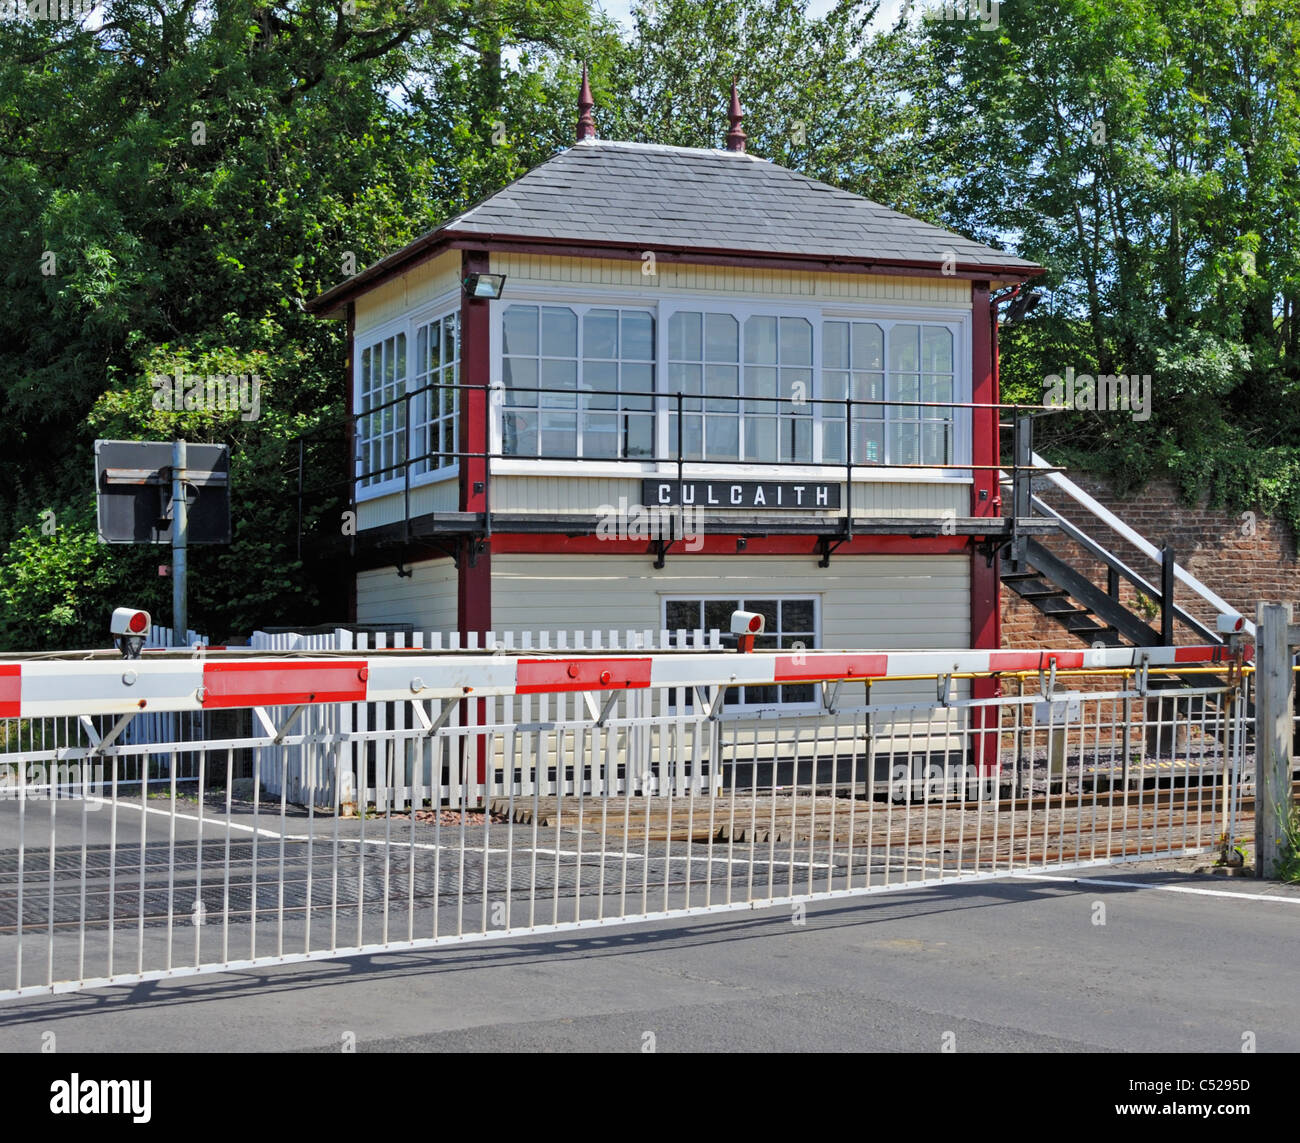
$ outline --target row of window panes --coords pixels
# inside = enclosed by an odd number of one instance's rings
[[[373,485],[400,476],[406,455],[406,410],[404,402],[396,401],[405,391],[407,337],[405,333],[399,333],[362,350],[360,361],[359,391],[360,405],[356,426],[356,441],[363,485]]]
[[[653,457],[654,318],[644,310],[589,309],[579,314],[567,307],[518,305],[507,308],[503,322],[503,376],[506,392],[502,450],[509,456]],[[731,314],[679,310],[669,318],[669,394],[684,394],[680,444],[685,459],[811,462],[816,459],[842,463],[846,452],[845,409],[837,404],[821,403],[820,458],[813,456],[812,396],[812,324],[805,318],[753,315],[742,324]],[[890,374],[884,373],[886,330],[872,322],[824,321],[822,395],[827,400],[885,401],[887,375],[893,404],[854,406],[853,463],[947,464],[953,462],[952,410],[903,403],[909,401],[949,403],[954,393],[952,333],[947,327],[900,322],[888,331]],[[676,455],[679,438],[675,406],[669,411],[668,456]],[[559,408],[580,410],[569,415],[547,412]],[[926,374],[898,372],[920,365]]]
[[[414,358],[408,382],[407,335],[401,332],[361,350],[358,383],[359,408],[356,423],[356,446],[363,487],[403,478],[408,452],[408,408],[409,404],[411,469],[414,474],[430,472],[456,463],[459,400],[459,318],[455,311],[416,329]],[[400,399],[410,393],[410,402]]]
[[[420,327],[416,333],[415,369],[412,381],[412,433],[413,473],[420,474],[451,466],[457,462],[456,449],[459,406],[459,315],[454,312]]]

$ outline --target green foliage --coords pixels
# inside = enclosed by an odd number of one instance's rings
[[[1278,880],[1290,883],[1300,883],[1300,806],[1293,804],[1284,820],[1283,833],[1283,850],[1276,869]]]

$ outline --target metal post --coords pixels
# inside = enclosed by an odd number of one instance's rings
[[[1032,511],[1033,436],[1033,422],[1031,416],[1018,416],[1015,421],[1013,444],[1013,506],[1011,558],[1015,570],[1019,571],[1026,556],[1026,537],[1020,532],[1019,521],[1028,518]]]
[[[185,482],[187,459],[186,441],[177,440],[173,442],[172,471],[172,510],[173,646],[187,646],[188,619],[187,610],[187,561],[188,527]]]
[[[1164,646],[1174,646],[1174,589],[1176,561],[1172,545],[1167,542],[1161,548],[1161,602],[1160,606],[1161,632],[1161,641]]]
[[[1292,735],[1291,716],[1294,700],[1294,679],[1289,627],[1292,619],[1292,605],[1259,603],[1257,607],[1256,628],[1256,782],[1256,875],[1263,878],[1275,877],[1286,843],[1291,807]]]

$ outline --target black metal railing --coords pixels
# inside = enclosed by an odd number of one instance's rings
[[[490,488],[493,462],[524,460],[620,466],[619,474],[658,475],[672,471],[679,485],[686,483],[686,467],[724,470],[746,465],[772,471],[822,469],[845,481],[844,527],[852,534],[852,487],[862,470],[1011,471],[1016,518],[1030,516],[1030,479],[1047,471],[1032,465],[1032,421],[1036,415],[1060,410],[1042,406],[854,398],[831,399],[642,392],[542,387],[517,390],[494,387],[488,391],[490,416],[502,429],[502,449],[464,450],[458,424],[453,447],[415,447],[414,434],[424,434],[429,425],[413,414],[414,407],[442,408],[445,389],[466,392],[482,388],[459,383],[429,385],[307,431],[297,438],[299,552],[304,529],[325,503],[340,511],[356,511],[358,492],[402,493],[402,519],[409,539],[413,474],[427,484],[452,475],[461,462],[484,461],[484,532],[491,532]],[[572,415],[574,444],[583,438],[583,416],[651,418],[653,442],[668,438],[668,451],[628,451],[624,434],[616,451],[584,456],[581,448],[546,452],[540,418],[545,414]],[[754,455],[744,447],[746,422],[808,423],[806,455],[787,455]],[[958,440],[973,442],[974,425],[962,422],[982,410],[1013,419],[998,422],[999,431],[1012,431],[1012,447],[989,464],[958,458]],[[736,450],[709,455],[707,434],[702,427],[698,449],[687,443],[685,425],[688,417],[736,419]],[[931,425],[942,431],[941,460],[897,459],[891,447],[890,428],[902,426],[914,432],[912,456],[924,455],[923,429]],[[523,412],[538,416],[537,447],[524,452],[505,430],[505,418]],[[590,399],[645,399],[648,407],[628,408],[583,406]],[[859,433],[873,428],[883,456],[873,460]],[[538,401],[527,406],[509,398],[522,392]],[[565,398],[565,405],[542,403],[547,395]],[[378,439],[378,464],[370,450]]]

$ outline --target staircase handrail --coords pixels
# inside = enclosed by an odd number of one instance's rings
[[[1048,470],[1045,478],[1117,534],[1160,566],[1164,564],[1161,551],[1077,485],[1062,474],[1035,452],[1031,454],[1034,467]],[[1223,615],[1239,615],[1238,611],[1179,565],[1174,563],[1174,576]],[[1255,634],[1255,625],[1247,617],[1243,624],[1243,630],[1253,638]]]

